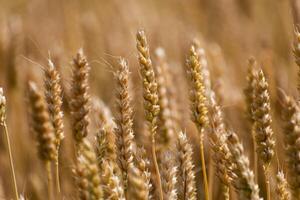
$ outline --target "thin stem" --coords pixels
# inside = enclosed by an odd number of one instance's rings
[[[268,174],[268,166],[264,166],[263,169],[264,167],[265,182],[267,196],[267,200],[271,200],[271,199],[270,184]]]
[[[257,169],[258,171],[258,159],[256,151],[257,146],[256,143],[255,138],[255,134],[254,125],[252,125],[251,132],[253,144],[253,150],[254,168],[253,166],[254,170],[255,181],[257,184],[258,180],[258,174],[256,173],[258,173]]]
[[[3,123],[3,126],[5,130],[5,134],[7,145],[9,157],[10,163],[11,173],[14,186],[15,199],[18,200],[19,200],[17,185],[16,180],[15,172],[14,167],[12,154],[11,149],[10,141],[8,131],[8,130],[5,120]]]
[[[201,161],[202,171],[203,179],[205,194],[205,200],[209,200],[209,193],[207,177],[206,171],[206,167],[204,153],[203,136],[204,138],[203,130],[201,130],[200,137],[200,153]]]
[[[208,177],[208,182],[209,194],[213,194],[214,184],[215,168],[215,167],[212,160],[210,160],[208,168],[209,172]],[[210,152],[210,158],[212,153],[213,152]]]
[[[51,163],[50,161],[46,161],[45,166],[46,166],[47,178],[48,183],[47,181],[47,183],[48,187],[47,185],[48,189],[48,199],[51,200],[52,200],[52,190],[53,192],[52,185],[52,176],[51,167]]]
[[[163,193],[161,181],[161,178],[159,169],[156,155],[156,151],[155,136],[154,134],[151,134],[152,140],[152,153],[153,161],[156,173],[157,183],[158,183],[159,197],[160,200],[163,200]]]
[[[58,153],[59,155],[59,149],[57,149],[57,155],[55,163],[56,171],[55,170],[56,182],[56,188],[59,195],[61,191],[60,188],[60,182],[59,167],[59,158]]]

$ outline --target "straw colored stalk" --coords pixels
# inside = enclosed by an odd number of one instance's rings
[[[156,145],[155,138],[157,131],[157,118],[160,110],[159,103],[157,83],[155,77],[154,68],[153,70],[152,62],[150,58],[149,48],[144,31],[139,29],[136,36],[137,42],[138,58],[140,66],[140,72],[142,77],[143,87],[144,106],[146,119],[149,125],[149,130],[151,137],[151,151],[154,165],[155,169],[157,186],[159,193],[159,200],[163,200],[163,194],[159,169],[157,161],[156,152]]]
[[[59,167],[59,152],[60,144],[62,140],[64,137],[64,132],[62,104],[62,91],[60,83],[60,76],[57,70],[51,60],[48,61],[48,66],[45,71],[45,78],[44,82],[45,88],[45,95],[48,106],[48,110],[50,115],[50,117],[54,130],[55,135],[56,155],[55,161],[56,169],[56,181],[57,191],[60,193]]]
[[[192,44],[189,53],[187,60],[188,73],[190,80],[191,84],[190,99],[191,105],[192,119],[196,125],[198,129],[200,141],[200,151],[202,171],[203,179],[205,194],[205,200],[209,200],[209,194],[208,183],[207,179],[206,168],[204,152],[204,131],[208,124],[208,119],[207,112],[208,114],[207,104],[206,91],[204,83],[203,72],[198,53],[197,53],[195,48]]]
[[[56,152],[55,137],[54,133],[47,107],[46,103],[43,97],[41,92],[35,83],[30,81],[28,84],[28,89],[29,103],[31,111],[31,123],[33,131],[36,133],[37,138],[38,150],[40,159],[45,163],[46,169],[48,176],[48,193],[49,199],[52,199],[52,185],[51,162],[56,160]]]
[[[10,165],[11,177],[12,179],[15,198],[17,200],[19,199],[19,197],[17,185],[16,178],[15,174],[14,165],[11,148],[11,144],[10,140],[7,126],[6,121],[6,99],[3,93],[3,90],[0,86],[0,124],[3,128],[4,126],[4,132],[6,140],[7,147],[8,149],[8,153]]]
[[[71,88],[71,92],[70,107],[72,122],[73,133],[76,143],[80,144],[83,139],[87,136],[88,132],[89,119],[88,115],[90,110],[89,105],[89,100],[90,98],[88,92],[89,87],[88,84],[88,74],[90,68],[82,49],[80,49],[77,54],[73,61],[73,74]]]

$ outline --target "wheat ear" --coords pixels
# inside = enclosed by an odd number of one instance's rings
[[[253,171],[250,170],[248,158],[245,155],[243,146],[239,140],[238,136],[234,132],[230,131],[227,136],[227,138],[228,146],[232,155],[232,159],[233,167],[231,171],[231,173],[232,183],[238,194],[241,199],[250,200],[261,200],[259,196],[259,188],[257,184],[255,182]]]
[[[103,164],[102,170],[103,168],[102,175],[103,173],[102,181],[103,185],[105,185],[104,193],[104,197],[105,199],[114,200],[125,200],[124,187],[123,188],[121,177],[119,177],[116,173],[114,169],[114,163],[112,163],[112,161],[107,160],[101,163]]]
[[[117,85],[117,91],[116,96],[117,101],[116,105],[118,111],[118,115],[116,118],[116,123],[117,127],[115,128],[116,140],[117,138],[118,156],[120,169],[122,170],[123,176],[123,182],[125,189],[125,194],[127,190],[128,174],[129,169],[133,163],[133,141],[134,137],[133,128],[133,124],[131,103],[131,99],[129,93],[129,83],[130,81],[129,76],[130,74],[128,65],[124,59],[120,59],[119,64],[119,70],[115,73],[115,77]]]
[[[204,152],[204,132],[205,128],[208,124],[208,118],[207,114],[208,112],[207,105],[206,90],[204,84],[204,80],[202,72],[202,67],[200,62],[198,53],[197,53],[195,48],[192,44],[189,53],[187,60],[188,74],[190,78],[192,88],[190,94],[191,108],[192,114],[192,118],[198,129],[200,141],[200,151],[203,179],[205,194],[205,200],[209,200],[209,194],[208,183],[207,179],[206,168]]]
[[[38,147],[40,159],[44,161],[48,177],[48,193],[49,199],[52,199],[52,184],[51,165],[51,161],[55,161],[56,155],[55,134],[54,136],[53,128],[51,123],[50,118],[46,104],[41,92],[35,83],[30,81],[28,84],[28,90],[29,102],[31,110],[31,119],[32,127],[35,132],[37,136]]]
[[[254,120],[254,113],[253,115],[254,107],[253,109],[254,103],[254,95],[255,77],[257,72],[256,69],[256,62],[254,58],[250,58],[248,61],[248,68],[246,80],[247,80],[247,85],[244,91],[247,109],[246,110],[247,119],[248,118],[251,124],[251,133],[253,145],[253,157],[255,180],[257,181],[258,160],[256,150],[257,148],[255,139]]]
[[[61,142],[64,137],[64,132],[62,104],[62,91],[60,83],[60,76],[57,70],[51,60],[49,58],[48,65],[48,66],[45,71],[45,78],[44,82],[45,88],[45,95],[48,106],[48,108],[53,127],[54,127],[55,138],[56,150],[56,156],[55,160],[56,172],[55,170],[56,178],[56,185],[58,193],[60,193],[60,189],[59,168],[59,150]]]
[[[90,110],[89,105],[89,100],[90,98],[88,92],[89,87],[88,84],[88,76],[90,68],[82,49],[80,49],[77,54],[73,61],[73,73],[71,89],[70,111],[71,111],[72,122],[73,134],[77,144],[81,143],[81,140],[87,136],[88,132],[89,119],[88,115]]]
[[[254,127],[256,143],[258,158],[263,162],[263,166],[265,177],[267,192],[267,199],[269,200],[271,199],[270,186],[268,174],[268,168],[272,159],[274,155],[275,141],[274,134],[271,125],[272,121],[270,109],[271,109],[270,103],[270,99],[268,89],[268,84],[265,78],[263,71],[260,69],[255,77],[254,88],[254,94],[255,96],[253,104],[253,111]]]
[[[227,135],[225,125],[223,119],[223,115],[220,107],[217,103],[215,98],[214,95],[211,95],[211,116],[212,130],[209,136],[211,142],[211,146],[214,153],[213,156],[213,160],[216,167],[216,172],[217,176],[221,182],[222,184],[222,193],[224,197],[224,199],[229,200],[229,192],[231,179],[230,174],[231,176],[232,166],[232,156],[229,148],[227,142]]]
[[[298,28],[295,28],[294,32],[295,38],[294,46],[293,50],[295,61],[298,67],[298,79],[297,86],[298,94],[300,94],[300,34]]]
[[[145,149],[141,147],[137,147],[137,148],[134,155],[134,165],[130,169],[128,177],[129,183],[129,192],[128,199],[141,200],[146,200],[153,199],[152,196],[151,190],[152,190],[151,178],[151,174],[149,170],[150,162],[146,157],[146,153]]]
[[[178,170],[178,166],[176,165],[174,157],[170,151],[168,151],[163,153],[162,156],[161,168],[162,176],[162,182],[164,194],[164,199],[167,200],[176,200],[178,199],[177,194],[177,183],[178,179],[177,178]]]
[[[92,146],[91,145],[86,139],[83,139],[78,147],[78,153],[77,157],[76,166],[74,170],[73,171],[75,175],[75,178],[78,189],[79,195],[79,199],[84,200],[88,199],[91,200],[103,200],[103,192],[101,187],[101,183],[100,172],[98,167],[97,158]]]
[[[158,152],[160,152],[164,150],[169,146],[172,141],[174,134],[174,129],[171,109],[170,105],[170,101],[167,92],[168,92],[167,83],[168,70],[167,69],[168,67],[166,61],[164,50],[160,49],[156,49],[155,53],[156,57],[156,61],[157,61],[155,66],[157,78],[158,91],[160,110],[161,108],[158,118],[158,127],[159,137],[156,138],[158,143]]]
[[[163,200],[163,193],[162,189],[160,173],[157,161],[156,152],[156,144],[155,140],[157,125],[157,118],[160,110],[159,103],[157,84],[154,71],[150,57],[149,47],[146,38],[145,34],[143,30],[139,30],[136,35],[137,43],[138,56],[140,67],[140,72],[142,76],[143,82],[143,90],[144,104],[146,119],[149,124],[149,128],[151,136],[151,149],[153,160],[153,162],[155,169],[157,181],[159,194],[159,200]]]
[[[276,176],[277,185],[276,190],[276,194],[278,195],[278,199],[281,200],[290,200],[291,198],[290,192],[288,186],[288,184],[283,172],[281,171],[279,171]]]
[[[281,90],[279,90],[280,99],[283,103],[282,112],[282,118],[284,125],[284,137],[285,149],[287,161],[288,173],[289,177],[288,181],[291,187],[292,194],[296,199],[299,198],[300,184],[300,178],[299,180],[300,175],[299,170],[294,166],[298,166],[300,163],[300,159],[298,155],[300,154],[300,148],[298,142],[300,139],[300,108],[294,99],[288,96]]]
[[[16,200],[19,200],[19,196],[17,186],[16,178],[15,174],[14,165],[11,148],[11,145],[8,130],[6,122],[6,99],[3,93],[3,90],[0,86],[0,124],[3,128],[4,126],[4,134],[5,134],[9,157],[11,174],[14,187],[14,191],[15,197]]]
[[[187,136],[184,132],[180,132],[178,138],[178,142],[177,146],[179,161],[179,170],[181,174],[180,173],[178,184],[179,182],[179,187],[182,188],[179,195],[179,199],[197,200],[196,187],[195,174],[194,169],[194,165],[192,159],[193,153],[191,145],[188,142]]]

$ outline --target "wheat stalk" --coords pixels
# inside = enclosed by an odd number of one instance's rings
[[[115,73],[115,77],[117,85],[117,92],[116,94],[118,115],[116,121],[117,126],[115,129],[116,139],[117,137],[118,156],[120,169],[122,170],[123,176],[123,182],[125,189],[125,194],[127,190],[128,174],[129,169],[133,163],[133,143],[134,135],[132,126],[133,126],[132,112],[133,112],[130,104],[131,100],[129,93],[129,74],[130,74],[128,65],[124,59],[120,59],[119,64],[119,70]]]
[[[11,174],[14,187],[13,187],[16,200],[19,200],[19,196],[16,179],[14,165],[11,148],[11,144],[10,140],[7,126],[6,121],[6,99],[3,93],[3,90],[0,86],[0,125],[4,127],[4,134],[5,134],[8,151],[10,166]]]
[[[208,124],[208,119],[207,112],[208,114],[207,105],[206,90],[204,84],[204,80],[202,72],[202,67],[200,62],[199,57],[194,46],[192,45],[189,51],[189,54],[187,60],[188,74],[190,78],[192,88],[190,94],[190,98],[192,115],[192,119],[196,125],[198,129],[200,141],[200,151],[201,161],[203,180],[205,192],[205,200],[209,200],[209,194],[207,176],[206,172],[206,168],[204,152],[204,132],[205,128]]]
[[[48,193],[49,199],[52,199],[52,183],[51,166],[51,162],[56,160],[56,152],[55,137],[49,115],[45,100],[44,99],[41,92],[37,86],[34,82],[30,81],[28,84],[28,92],[30,108],[31,108],[32,127],[37,136],[39,155],[40,158],[45,164],[46,169],[48,177]]]
[[[62,140],[64,137],[64,132],[62,105],[62,91],[60,83],[60,76],[57,70],[51,60],[49,58],[48,62],[48,66],[45,71],[45,78],[44,82],[45,88],[45,95],[52,124],[54,128],[55,137],[56,151],[55,166],[56,164],[56,182],[57,190],[60,194],[60,189],[59,168],[59,152],[60,144]]]
[[[272,159],[274,155],[275,140],[273,131],[271,127],[272,120],[271,115],[270,108],[271,110],[270,99],[268,89],[268,84],[265,78],[263,71],[262,72],[261,68],[255,76],[254,89],[254,94],[255,98],[253,102],[253,112],[254,126],[256,145],[256,149],[258,156],[263,163],[267,192],[267,199],[270,200],[271,198],[269,181],[268,172],[268,168]]]
[[[159,195],[159,200],[163,200],[163,194],[159,169],[157,161],[156,152],[156,144],[155,140],[157,125],[157,117],[159,113],[160,109],[159,104],[157,84],[155,77],[154,71],[150,57],[149,48],[144,31],[143,30],[139,30],[136,35],[137,43],[138,56],[140,67],[140,72],[142,76],[143,80],[143,90],[144,104],[146,120],[147,120],[149,124],[149,128],[151,136],[151,149],[157,180]]]

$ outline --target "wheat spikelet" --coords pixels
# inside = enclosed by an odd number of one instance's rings
[[[158,185],[159,197],[160,200],[163,200],[163,195],[160,174],[156,154],[156,147],[155,140],[157,125],[157,118],[160,110],[159,103],[157,84],[155,77],[154,71],[150,57],[149,48],[144,31],[143,30],[139,30],[136,35],[138,55],[139,65],[140,63],[140,72],[142,76],[143,82],[143,93],[144,101],[145,117],[149,124],[149,130],[151,137],[151,149],[156,175],[156,181]]]
[[[274,154],[275,138],[274,140],[273,131],[271,127],[271,122],[272,122],[270,110],[270,99],[268,91],[268,84],[265,78],[263,71],[259,70],[257,75],[255,77],[255,81],[254,92],[255,98],[253,103],[254,109],[254,126],[256,143],[258,156],[263,162],[265,169],[269,164]]]
[[[238,194],[241,199],[254,200],[260,200],[259,193],[259,189],[257,184],[255,183],[254,176],[253,172],[250,170],[249,165],[249,161],[247,157],[245,156],[244,151],[243,145],[240,142],[238,137],[235,133],[231,131],[228,135],[228,146],[230,150],[232,155],[232,159],[233,167],[231,175],[232,181],[232,183]]]
[[[164,194],[164,199],[167,200],[177,200],[177,179],[178,167],[175,163],[175,161],[173,157],[172,156],[171,152],[167,151],[162,156],[161,168],[162,176],[162,182]]]
[[[282,113],[282,118],[284,125],[284,140],[285,146],[286,158],[288,169],[288,173],[289,177],[288,181],[291,187],[292,192],[293,196],[298,197],[299,193],[300,185],[300,178],[299,180],[300,174],[298,168],[300,161],[299,155],[300,151],[299,143],[300,139],[300,110],[299,106],[294,99],[288,96],[281,90],[279,90],[280,98],[283,104]]]
[[[89,110],[88,79],[88,74],[90,68],[87,61],[82,49],[80,49],[77,54],[73,61],[73,72],[71,94],[70,104],[70,108],[72,120],[73,134],[75,139],[77,143],[80,143],[82,139],[86,137],[88,133],[89,118],[88,116]]]
[[[31,112],[31,123],[33,130],[36,134],[37,138],[39,154],[41,160],[46,161],[53,161],[56,157],[56,153],[55,138],[49,115],[47,108],[46,103],[40,91],[35,83],[30,81],[28,84],[28,91],[29,101]]]
[[[283,172],[281,171],[279,171],[276,176],[277,185],[276,189],[277,197],[278,195],[278,200],[290,200],[291,198],[290,192],[289,191],[288,184],[286,180]]]
[[[179,199],[183,199],[196,200],[196,185],[195,178],[194,165],[192,159],[192,154],[193,154],[191,145],[188,142],[188,140],[186,134],[182,132],[180,132],[178,138],[178,143],[177,145],[179,161],[179,170],[180,174],[178,183],[180,188],[179,193]]]
[[[125,60],[121,58],[120,63],[120,69],[115,73],[115,77],[117,84],[117,104],[118,115],[116,121],[117,126],[115,130],[117,141],[118,153],[119,165],[121,170],[123,174],[123,182],[125,186],[125,190],[126,190],[128,178],[127,176],[129,169],[133,163],[133,141],[134,137],[132,125],[133,125],[132,114],[131,101],[129,93],[129,68]]]
[[[102,189],[100,185],[101,183],[100,174],[98,166],[97,159],[96,155],[90,143],[85,139],[83,139],[80,144],[77,157],[76,166],[74,170],[73,171],[75,175],[76,184],[78,189],[79,197],[82,200],[102,200],[103,198],[103,193]]]

